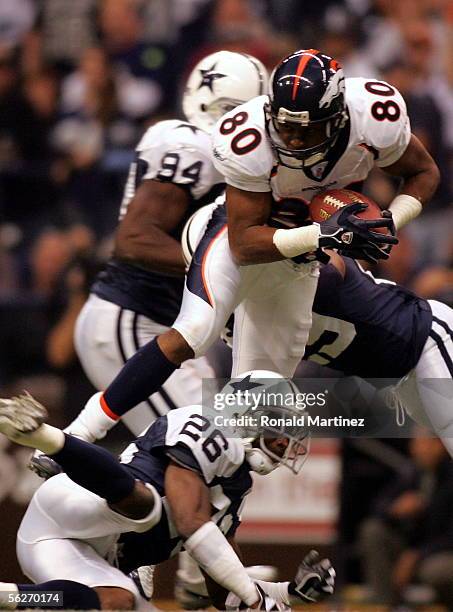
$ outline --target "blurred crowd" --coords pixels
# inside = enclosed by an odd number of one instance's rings
[[[378,273],[413,289],[423,297],[439,299],[453,305],[453,19],[453,0],[185,0],[0,0],[0,386],[3,395],[26,386],[55,408],[55,421],[66,424],[92,391],[77,362],[72,341],[72,327],[98,268],[108,256],[126,176],[138,139],[147,126],[161,119],[181,116],[180,98],[186,75],[201,56],[221,48],[252,53],[271,69],[284,55],[298,48],[318,48],[342,61],[346,75],[385,79],[397,87],[406,99],[413,131],[432,154],[441,169],[442,183],[426,211],[400,234],[400,243]],[[377,170],[366,183],[366,191],[382,205],[389,204],[399,184]],[[227,367],[219,359],[219,373],[227,375]],[[371,527],[365,536],[365,546],[370,546]]]

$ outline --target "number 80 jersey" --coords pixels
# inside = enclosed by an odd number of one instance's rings
[[[275,201],[288,197],[309,201],[319,191],[329,188],[342,188],[365,179],[374,165],[385,167],[395,163],[403,154],[411,138],[410,126],[405,103],[400,93],[392,86],[382,81],[368,80],[361,78],[346,79],[346,102],[349,118],[336,143],[324,160],[309,168],[289,168],[279,163],[267,131],[265,106],[268,102],[268,96],[260,96],[236,108],[222,117],[216,125],[213,133],[214,163],[219,172],[224,175],[227,184],[246,191],[271,192]]]

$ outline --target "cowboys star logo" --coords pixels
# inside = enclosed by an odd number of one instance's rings
[[[221,73],[215,72],[216,62],[211,68],[207,69],[200,69],[200,74],[201,72],[202,79],[198,87],[200,89],[205,86],[209,88],[212,93],[213,91],[213,82],[218,79],[226,77],[227,75]]]
[[[262,386],[262,383],[253,383],[251,380],[251,374],[249,374],[240,381],[238,382],[231,383],[231,387],[237,392],[240,392],[253,389],[254,388]]]

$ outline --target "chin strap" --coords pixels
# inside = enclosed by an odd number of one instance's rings
[[[274,462],[262,449],[252,447],[251,442],[245,442],[245,452],[247,460],[253,472],[254,472],[260,475],[266,475],[270,473],[278,467],[278,463]]]

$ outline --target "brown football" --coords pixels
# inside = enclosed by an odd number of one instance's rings
[[[322,192],[315,196],[311,201],[309,207],[309,211],[311,219],[316,222],[322,222],[326,220],[333,214],[348,204],[357,203],[361,203],[365,204],[369,207],[362,212],[357,213],[358,217],[364,219],[377,219],[381,217],[381,209],[374,201],[360,193],[346,189],[334,189]],[[373,231],[384,233],[388,233],[388,228],[375,228]]]

